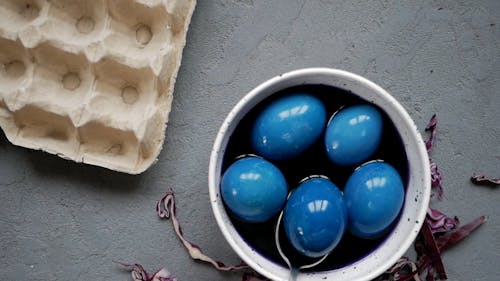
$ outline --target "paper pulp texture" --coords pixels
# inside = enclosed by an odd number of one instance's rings
[[[78,1],[74,0],[28,1],[6,0],[0,2],[0,126],[11,143],[24,147],[41,150],[72,160],[132,174],[142,173],[155,162],[162,147],[173,95],[174,86],[186,39],[186,35],[196,0],[114,0]]]

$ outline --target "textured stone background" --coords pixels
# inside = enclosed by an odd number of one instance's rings
[[[224,117],[242,96],[262,81],[286,71],[309,66],[322,66],[344,69],[363,75],[387,89],[404,105],[422,130],[432,114],[437,112],[440,124],[439,137],[432,158],[437,161],[444,175],[445,199],[433,204],[451,215],[458,215],[464,223],[484,213],[490,220],[467,240],[445,254],[444,261],[451,280],[497,280],[500,273],[500,189],[473,186],[468,179],[475,171],[500,177],[500,21],[500,0],[421,1],[235,0],[199,0],[192,22],[178,80],[164,148],[156,165],[140,176],[131,176],[66,161],[51,155],[12,146],[0,132],[0,280],[129,280],[129,275],[111,261],[142,262],[150,271],[165,266],[181,281],[202,280],[240,280],[239,274],[224,274],[190,260],[173,233],[170,223],[157,219],[154,209],[155,203],[170,186],[176,190],[180,218],[188,238],[203,246],[205,251],[227,262],[238,262],[237,258],[219,232],[209,205],[207,182],[207,169],[212,142]]]

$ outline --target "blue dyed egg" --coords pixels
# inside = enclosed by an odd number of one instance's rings
[[[259,157],[249,156],[238,160],[229,166],[223,175],[221,182],[221,192],[223,200],[232,213],[242,220],[249,222],[263,222],[269,219],[278,213],[284,205],[288,192],[287,183],[281,171],[273,164]]]
[[[327,127],[325,134],[325,144],[328,157],[334,163],[342,166],[355,165],[359,164],[366,160],[375,152],[379,145],[382,134],[382,117],[379,111],[374,107],[370,105],[358,105],[342,109],[334,115]]]
[[[300,184],[288,199],[284,210],[283,223],[286,235],[293,247],[301,254],[310,257],[321,257],[333,250],[341,239],[345,231],[347,222],[347,212],[342,195],[337,186],[327,179],[318,177],[309,179]]]
[[[309,148],[312,144],[318,140],[321,135],[326,123],[326,110],[322,102],[317,98],[311,95],[299,93],[280,98],[276,100],[263,109],[257,117],[251,131],[251,143],[253,148],[257,154],[271,160],[284,160],[292,158],[300,154]]]
[[[391,225],[398,215],[403,205],[404,197],[404,186],[401,178],[397,171],[389,164],[381,162],[368,162],[357,169],[349,178],[344,189],[344,196],[349,218],[348,227],[351,233],[362,238],[376,238],[385,233]]]

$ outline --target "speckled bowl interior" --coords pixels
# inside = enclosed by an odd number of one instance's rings
[[[349,91],[365,100],[373,103],[383,110],[391,120],[401,137],[407,157],[409,169],[405,197],[405,202],[399,218],[392,231],[382,243],[368,255],[346,266],[334,270],[300,273],[297,280],[372,280],[381,274],[396,262],[410,247],[417,235],[423,222],[428,207],[430,195],[430,175],[429,162],[424,143],[412,119],[402,106],[387,92],[379,86],[365,78],[352,73],[340,70],[327,68],[309,68],[292,71],[272,78],[259,85],[242,98],[227,116],[218,133],[211,154],[209,168],[209,189],[212,209],[218,224],[225,238],[234,250],[248,265],[261,274],[273,280],[288,280],[290,275],[289,269],[280,264],[274,262],[253,249],[242,237],[231,221],[220,194],[220,183],[224,154],[229,140],[237,125],[248,112],[260,102],[277,92],[298,85],[311,84],[331,86]]]

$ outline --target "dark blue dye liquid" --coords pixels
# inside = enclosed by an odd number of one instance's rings
[[[223,172],[239,156],[245,154],[256,154],[252,149],[250,141],[250,131],[256,117],[264,107],[274,100],[291,93],[302,92],[309,93],[319,98],[327,108],[328,118],[343,106],[364,104],[369,103],[354,94],[344,90],[324,85],[303,85],[283,90],[262,101],[246,115],[238,125],[230,138],[223,161]],[[327,157],[323,142],[324,137],[322,135],[317,142],[310,149],[294,159],[281,162],[273,162],[285,175],[290,190],[298,186],[299,182],[306,177],[313,175],[325,175],[342,190],[347,180],[356,167],[344,167],[333,164]],[[387,238],[387,234],[375,239],[370,240],[358,238],[352,235],[347,231],[339,244],[325,261],[311,270],[318,271],[337,269],[361,259],[373,251]],[[274,242],[274,230],[278,216],[264,223],[249,223],[243,222],[231,215],[233,224],[248,244],[258,252],[269,259],[286,267],[279,254]],[[377,151],[367,161],[381,159],[395,167],[404,182],[408,183],[408,166],[407,157],[402,140],[390,118],[379,108],[383,118],[383,136]],[[280,239],[283,250],[294,264],[308,264],[316,261],[298,254],[288,242],[283,231],[280,231]]]

